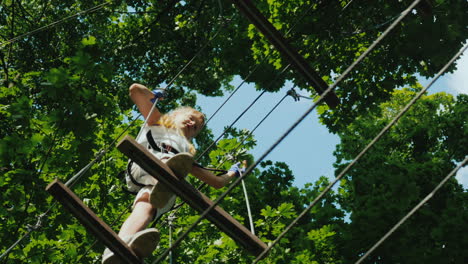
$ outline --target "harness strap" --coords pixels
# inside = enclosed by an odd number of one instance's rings
[[[210,168],[203,167],[203,166],[195,162],[192,164],[197,167],[201,168],[205,170],[216,172],[218,172],[217,176],[219,176],[228,172],[225,170]]]
[[[149,145],[149,149],[153,149],[160,152],[167,153],[171,152],[175,154],[181,153],[179,151],[175,149],[171,146],[163,143],[159,146],[155,141],[150,130],[149,129],[146,135]],[[130,181],[135,185],[141,187],[145,187],[146,185],[139,182],[134,178],[131,172],[131,166],[133,165],[133,161],[129,160],[127,167],[126,172],[129,177]],[[198,163],[194,162],[193,165],[202,169],[215,172],[219,172],[215,175],[219,176],[226,173],[228,172],[225,170],[209,168],[204,167]]]
[[[121,180],[125,181],[125,175],[127,171],[126,169],[121,171],[120,171],[118,175],[118,178],[123,179]],[[121,188],[124,192],[135,195],[138,193],[136,192],[134,192],[130,191],[123,186],[121,186]]]
[[[163,143],[162,142],[161,147],[155,142],[150,129],[147,133],[146,136],[147,140],[151,148],[155,150],[160,152],[167,153],[171,152],[175,154],[181,153],[180,152],[171,146]],[[162,147],[163,149],[160,148]]]
[[[143,184],[138,182],[133,176],[131,172],[131,166],[133,165],[133,161],[131,160],[129,160],[127,167],[127,174],[129,177],[132,183],[136,185],[137,186],[141,187],[145,187],[146,185]]]
[[[165,153],[171,152],[175,154],[181,153],[178,150],[169,145],[163,143],[162,142],[161,147],[154,141],[151,130],[147,130],[149,131],[146,134],[147,140],[151,148],[157,151]],[[227,171],[223,170],[216,169],[206,168],[195,162],[194,161],[193,165],[206,170],[211,171],[218,172],[220,173],[216,176],[227,173]],[[162,147],[163,149],[160,148]]]

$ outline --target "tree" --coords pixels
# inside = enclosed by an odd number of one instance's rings
[[[442,93],[423,96],[395,126],[350,170],[340,191],[343,195],[340,204],[350,215],[350,223],[345,232],[344,254],[348,262],[353,262],[366,251],[431,191],[466,155],[466,131],[467,95],[459,95],[456,100],[452,96]],[[367,259],[365,263],[462,263],[467,256],[463,249],[467,246],[468,240],[463,231],[468,214],[466,210],[467,196],[462,187],[455,179],[451,179],[438,193],[401,227]],[[341,142],[337,147],[336,153],[338,170],[342,169],[409,101],[421,87],[396,91],[389,102],[381,104],[379,113],[371,113],[358,119],[347,127],[348,129],[340,134]],[[454,125],[459,129],[446,129]]]
[[[133,112],[126,88],[133,82],[142,82],[151,87],[164,86],[173,80],[162,111],[167,111],[179,105],[196,105],[196,93],[216,97],[233,88],[229,83],[236,74],[256,84],[259,89],[275,91],[287,80],[292,80],[303,89],[312,90],[294,70],[278,76],[275,83],[270,82],[286,64],[280,57],[233,6],[219,1],[114,1],[103,4],[91,0],[67,1],[26,1],[10,0],[0,3],[0,65],[2,77],[0,87],[0,186],[2,205],[0,209],[2,252],[27,230],[27,225],[35,224],[39,215],[50,208],[52,201],[43,188],[54,178],[68,179],[92,160],[99,149],[108,147],[121,133],[136,134],[139,122],[126,129]],[[387,101],[395,88],[415,83],[414,73],[429,77],[465,42],[467,34],[466,1],[436,1],[431,14],[412,13],[356,71],[338,87],[337,94],[343,101],[339,109],[320,108],[322,121],[335,133],[344,133],[355,118],[369,112],[378,114],[381,103]],[[379,1],[371,5],[348,1],[322,2],[300,1],[259,1],[255,4],[281,32],[294,28],[288,36],[292,43],[328,83],[357,57],[411,1]],[[40,232],[34,232],[2,262],[61,263],[79,262],[89,263],[99,258],[102,246],[87,250],[93,239],[72,216],[55,205],[49,213]],[[268,223],[259,231],[269,240],[310,201],[310,196],[323,187],[324,179],[303,189],[291,187],[292,173],[283,163],[272,164],[267,161],[248,180],[255,198],[264,204],[271,199],[272,205],[256,207],[256,218]],[[339,251],[342,239],[342,213],[336,203],[338,194],[330,194],[322,207],[301,222],[281,246],[302,249],[283,258],[280,250],[268,261],[340,261]],[[116,176],[125,166],[125,158],[112,147],[102,161],[93,167],[73,189],[103,219],[117,229],[126,211],[131,196],[121,191],[122,183]],[[189,254],[192,248],[200,262],[219,260],[228,249],[231,259],[245,261],[246,256],[235,251],[233,243],[213,244],[211,238],[226,240],[207,225],[202,226],[203,236],[192,236],[178,259],[196,258]],[[444,129],[448,139],[444,142],[459,155],[465,155],[464,149],[458,149],[456,122],[447,117]],[[232,150],[233,145],[227,144],[200,158],[205,166],[215,157]],[[212,142],[212,134],[208,130],[195,140],[201,150]],[[182,227],[192,220],[195,213],[186,208],[180,219]],[[240,195],[235,193],[226,208],[232,210],[241,205]],[[276,198],[260,188],[265,184],[281,194]],[[98,5],[98,9],[76,16],[71,16]],[[326,249],[322,254],[309,251],[314,246],[317,250]],[[43,26],[47,27],[35,33],[22,35]],[[186,70],[177,75],[186,64]],[[247,78],[257,66],[258,70]]]

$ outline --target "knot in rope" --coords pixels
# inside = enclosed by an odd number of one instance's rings
[[[291,88],[291,89],[287,91],[287,95],[291,96],[295,101],[299,101],[299,99],[300,99],[298,94],[297,93],[294,88]]]
[[[299,101],[301,97],[302,98],[303,98],[311,100],[313,98],[307,97],[309,96],[304,96],[297,93],[294,88],[291,88],[291,89],[287,91],[287,95],[292,96],[295,101]]]

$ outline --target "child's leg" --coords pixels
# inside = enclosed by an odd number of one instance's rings
[[[154,251],[158,244],[159,240],[159,232],[155,228],[146,229],[153,218],[156,210],[149,202],[149,190],[141,194],[143,195],[138,195],[135,201],[132,213],[130,215],[125,221],[120,230],[119,236],[124,242],[128,244],[135,254],[141,258],[147,257]],[[122,264],[122,261],[113,252],[106,248],[103,255],[102,264]]]
[[[132,212],[128,218],[126,219],[119,232],[119,235],[121,238],[127,236],[132,235],[146,228],[149,224],[153,218],[156,210],[149,201],[149,193],[145,192],[141,196],[137,198]]]

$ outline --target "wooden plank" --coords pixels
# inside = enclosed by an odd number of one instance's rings
[[[305,58],[298,53],[288,42],[285,38],[263,15],[250,0],[231,0],[236,6],[249,20],[258,29],[295,68],[297,70],[304,76],[307,81],[316,91],[320,95],[328,88],[328,84],[320,77],[305,59]],[[330,91],[324,99],[330,108],[335,108],[339,103],[339,99],[333,91]]]
[[[46,187],[46,190],[68,210],[94,235],[126,263],[139,264],[143,263],[127,245],[126,243],[122,241],[114,231],[110,227],[94,214],[94,212],[88,207],[66,186],[58,180],[56,179]]]
[[[126,136],[117,146],[118,149],[159,181],[165,184],[177,195],[189,205],[200,212],[203,212],[214,203],[211,200],[184,180],[177,178],[171,170],[165,164],[155,157],[145,148],[136,142],[133,138]],[[253,255],[257,256],[265,250],[267,245],[263,242],[235,219],[220,207],[217,206],[207,214],[206,218],[214,224]]]

